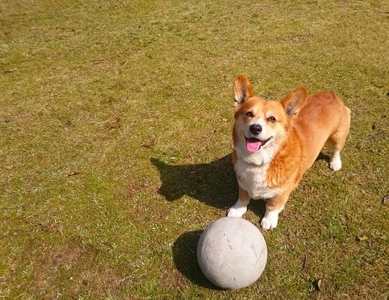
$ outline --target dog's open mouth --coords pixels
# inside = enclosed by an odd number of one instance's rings
[[[260,139],[253,138],[249,138],[245,137],[246,141],[246,147],[249,152],[256,152],[269,141],[272,137],[271,137],[264,141],[258,140]]]

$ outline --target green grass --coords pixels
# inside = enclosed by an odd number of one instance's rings
[[[349,1],[192,1],[116,1],[0,0],[0,254],[0,297],[7,299],[328,299],[387,299],[389,292],[389,210],[382,200],[388,192],[389,129],[389,3],[383,0]],[[281,99],[297,86],[304,85],[312,93],[324,90],[335,91],[352,111],[352,127],[343,156],[343,170],[331,172],[325,159],[319,159],[307,173],[289,201],[276,230],[264,233],[269,253],[267,268],[257,283],[239,291],[221,291],[212,286],[201,273],[196,261],[196,248],[199,235],[209,223],[221,217],[237,198],[237,186],[229,155],[232,149],[231,132],[233,117],[232,82],[239,72],[249,77],[257,94],[272,99]],[[245,218],[257,226],[265,206],[261,201],[252,203]]]

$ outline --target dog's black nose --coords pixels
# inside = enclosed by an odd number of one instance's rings
[[[262,129],[262,126],[258,124],[254,124],[250,126],[249,129],[252,134],[257,135],[260,133],[261,133]]]

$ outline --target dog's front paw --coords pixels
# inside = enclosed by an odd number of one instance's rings
[[[266,211],[264,216],[261,222],[261,226],[262,228],[267,230],[271,230],[276,228],[278,224],[278,217],[279,213],[282,209],[280,210],[270,211]]]
[[[275,220],[273,219],[268,218],[264,217],[261,222],[261,227],[266,230],[271,230],[276,228],[278,223],[278,216]]]
[[[247,208],[248,201],[247,203],[242,201],[238,200],[235,205],[228,209],[227,214],[228,217],[242,217],[245,212],[246,214]]]
[[[230,207],[232,208],[228,209],[227,214],[228,217],[242,217],[247,210],[247,208],[242,207],[238,208]]]

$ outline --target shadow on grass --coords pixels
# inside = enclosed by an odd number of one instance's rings
[[[323,160],[323,161],[327,162],[328,166],[330,162],[330,156],[321,152],[320,152],[318,156],[315,161]]]
[[[197,245],[200,237],[203,231],[193,231],[191,232],[187,232],[181,235],[176,241],[173,246],[173,256],[174,262],[178,270],[187,278],[193,283],[208,289],[221,290],[221,289],[209,281],[202,272],[197,260]]]
[[[227,155],[208,164],[169,165],[164,162],[157,159],[151,158],[152,163],[159,171],[162,184],[158,192],[162,195],[169,201],[173,201],[179,199],[184,195],[188,195],[206,204],[217,208],[224,209],[228,208],[233,205],[238,198],[238,186],[232,162],[231,155]]]

